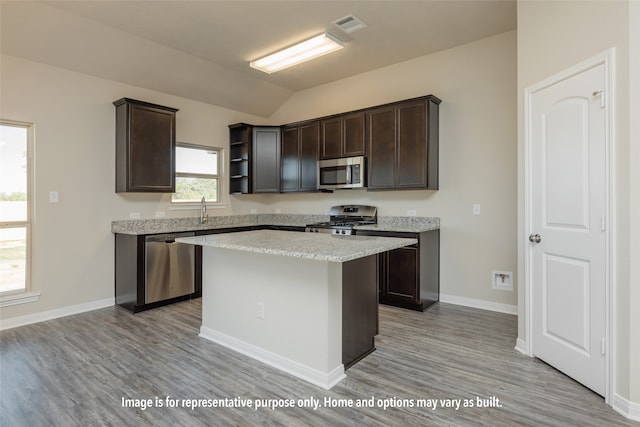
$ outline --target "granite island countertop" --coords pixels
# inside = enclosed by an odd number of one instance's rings
[[[333,262],[344,262],[388,251],[417,243],[417,239],[365,236],[342,236],[329,234],[303,233],[291,231],[267,230],[255,230],[230,233],[177,238],[176,242],[219,248],[315,260]]]
[[[135,235],[144,235],[183,232],[188,231],[201,231],[240,227],[263,226],[278,226],[303,227],[308,224],[329,221],[329,215],[279,214],[248,214],[242,215],[211,216],[205,224],[198,224],[198,217],[153,219],[127,220],[112,221],[112,233]],[[356,226],[356,230],[360,230],[417,233],[440,229],[440,221],[439,217],[412,217],[390,216],[379,216],[377,225]]]

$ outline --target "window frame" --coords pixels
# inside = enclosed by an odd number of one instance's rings
[[[26,129],[26,194],[26,200],[27,206],[26,219],[23,221],[0,221],[0,228],[3,229],[25,227],[25,285],[23,289],[17,290],[0,292],[0,307],[35,301],[39,298],[39,293],[32,292],[32,253],[33,239],[32,232],[33,228],[34,194],[34,123],[16,121],[4,119],[0,119],[0,126],[7,127],[14,127]]]
[[[223,150],[221,147],[217,147],[191,143],[183,142],[176,142],[176,147],[187,148],[205,151],[217,151],[217,174],[187,173],[189,172],[178,172],[176,167],[175,176],[176,180],[179,177],[192,178],[217,179],[217,201],[205,200],[206,205],[220,206],[224,205],[222,186],[224,181],[223,158]],[[193,205],[198,202],[190,200],[186,201],[174,200],[174,193],[172,193],[170,203],[175,207]]]

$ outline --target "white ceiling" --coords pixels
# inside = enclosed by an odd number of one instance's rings
[[[471,0],[423,1],[241,1],[154,1],[21,1],[1,0],[0,40],[2,53],[20,57],[253,114],[268,117],[294,92],[515,29],[516,25],[516,1]],[[270,75],[248,68],[249,61],[327,30],[345,42],[345,49],[319,59]],[[368,24],[367,28],[347,35],[330,22],[352,13]]]

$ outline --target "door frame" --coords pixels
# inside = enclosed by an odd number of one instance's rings
[[[601,65],[605,66],[605,89],[606,93],[605,132],[606,157],[605,161],[606,175],[605,196],[606,202],[605,269],[606,279],[605,290],[606,298],[605,305],[606,315],[605,357],[606,383],[605,402],[612,406],[615,383],[615,331],[616,276],[614,267],[616,263],[615,239],[616,231],[615,151],[615,47],[575,65],[526,88],[524,92],[524,209],[521,246],[524,254],[524,313],[525,333],[524,340],[518,340],[516,348],[533,358],[533,325],[532,248],[527,238],[532,232],[532,182],[531,178],[532,166],[532,102],[534,94],[553,85]]]

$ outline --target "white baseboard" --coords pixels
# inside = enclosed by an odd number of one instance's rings
[[[529,356],[527,343],[523,340],[517,337],[515,349],[516,350],[524,355]]]
[[[103,299],[76,305],[64,307],[57,309],[1,320],[0,321],[0,330],[4,330],[50,320],[58,318],[81,313],[98,309],[109,307],[115,305],[115,297]]]
[[[212,329],[201,326],[199,336],[257,360],[288,373],[296,377],[328,390],[345,378],[344,368],[342,364],[330,372],[325,373],[318,370],[304,365],[237,339],[221,333]]]
[[[640,421],[640,403],[636,402],[632,402],[624,398],[617,394],[614,394],[612,406],[614,410],[622,415],[627,418],[634,421]]]
[[[440,294],[440,302],[448,303],[481,309],[498,312],[516,315],[518,314],[518,309],[516,305],[512,305],[487,301],[444,294]]]

